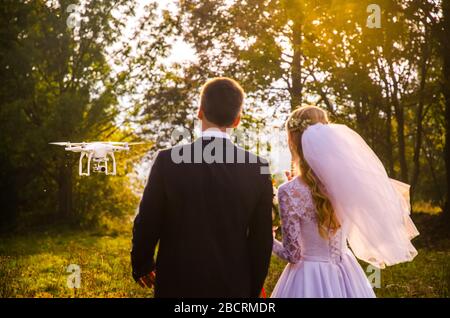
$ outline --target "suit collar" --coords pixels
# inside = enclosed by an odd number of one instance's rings
[[[222,138],[230,140],[230,137],[228,133],[218,130],[219,129],[210,128],[210,129],[203,131],[202,132],[202,138]]]

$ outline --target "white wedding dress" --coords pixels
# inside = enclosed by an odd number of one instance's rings
[[[273,252],[281,258],[289,262],[282,274],[271,296],[275,298],[334,297],[366,297],[364,298],[375,297],[373,290],[363,270],[347,246],[348,224],[341,224],[341,228],[329,240],[322,238],[319,234],[316,216],[316,211],[311,193],[308,187],[300,177],[297,177],[279,187],[278,193],[283,241],[274,240]]]
[[[413,260],[418,253],[410,241],[419,234],[410,216],[409,185],[389,178],[381,161],[363,139],[355,131],[344,125],[318,123],[307,127],[303,132],[301,142],[304,158],[326,191],[341,226],[340,230],[330,239],[324,239],[319,235],[313,198],[308,187],[299,177],[281,186],[278,193],[283,234],[283,243],[275,241],[274,252],[289,262],[273,292],[272,297],[375,297],[374,293],[362,269],[356,260],[355,256],[378,269]]]

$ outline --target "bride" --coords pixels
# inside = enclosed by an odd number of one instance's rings
[[[315,106],[305,106],[293,111],[286,124],[289,146],[297,172],[297,176],[281,186],[278,191],[283,241],[274,240],[273,252],[281,258],[289,262],[282,274],[272,294],[275,298],[312,297],[376,297],[363,270],[354,256],[379,268],[411,260],[418,254],[410,240],[419,234],[409,216],[409,186],[389,178],[380,160],[358,134],[344,125],[330,124],[325,111]]]

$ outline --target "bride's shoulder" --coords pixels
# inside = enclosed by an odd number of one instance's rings
[[[315,215],[315,206],[312,197],[311,191],[307,185],[300,177],[296,177],[285,183],[280,186],[278,190],[278,199],[281,206],[288,207],[290,206],[292,208],[283,211],[291,211],[287,213],[292,213],[300,217],[305,220],[313,220]]]
[[[300,176],[297,176],[279,186],[278,191],[279,195],[281,193],[292,193],[293,191],[298,192],[309,191],[309,189],[305,182],[302,180]]]

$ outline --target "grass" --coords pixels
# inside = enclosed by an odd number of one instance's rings
[[[34,234],[17,238],[3,239],[0,244],[0,297],[148,297],[152,295],[151,291],[140,288],[132,279],[129,259],[130,239],[125,233],[107,234],[92,232],[64,232],[59,234],[51,233]],[[68,264],[78,264],[81,269],[81,289],[71,289],[67,287],[67,280],[70,274],[66,272]]]
[[[130,247],[130,231],[99,232],[91,231],[69,231],[65,230],[34,233],[17,237],[8,237],[0,239],[0,297],[152,297],[152,291],[140,288],[132,279],[130,273],[129,253]],[[450,239],[448,233],[437,216],[426,215],[422,214],[413,216],[422,236],[413,242],[418,248],[419,254],[413,262],[396,265],[381,271],[381,288],[375,288],[378,297],[449,297],[450,275]],[[265,287],[267,295],[269,296],[286,263],[273,256]],[[71,289],[67,287],[67,279],[70,273],[66,272],[68,264],[78,264],[81,268],[81,289]]]

